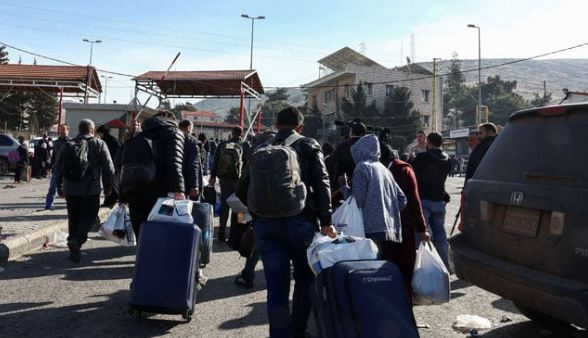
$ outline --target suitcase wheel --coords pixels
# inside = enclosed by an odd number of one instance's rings
[[[186,311],[183,315],[182,313],[182,318],[188,322],[188,323],[191,322],[192,318],[192,311],[188,310],[186,310]]]

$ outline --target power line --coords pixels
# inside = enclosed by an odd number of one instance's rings
[[[137,22],[108,17],[88,15],[82,13],[61,11],[53,9],[4,2],[3,4],[7,6],[52,13],[66,16],[83,17],[99,20],[106,20],[114,22],[139,26],[143,28],[148,27],[171,31],[175,33],[179,31],[193,34],[197,34],[222,38],[236,40],[241,40],[248,41],[250,37],[242,36],[232,35],[190,30],[179,28],[180,27],[162,26],[156,25],[144,22]],[[286,43],[285,45],[284,41],[277,41],[257,39],[256,42],[264,42],[284,46],[295,46],[308,49],[323,50],[331,50],[325,47],[306,45],[307,44]]]

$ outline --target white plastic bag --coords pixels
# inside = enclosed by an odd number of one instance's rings
[[[67,248],[67,241],[68,233],[61,231],[59,231],[55,233],[54,234],[52,246],[58,248]]]
[[[492,328],[492,324],[490,320],[479,316],[465,314],[457,316],[456,321],[453,325],[453,328],[458,331],[463,333],[467,333],[474,329],[477,330],[487,330]]]
[[[148,216],[148,221],[179,223],[184,223],[193,224],[192,209],[194,203],[190,200],[175,200],[172,198],[159,198]]]
[[[236,195],[237,194],[233,193],[227,198],[226,202],[229,207],[232,211],[234,213],[247,213],[248,209],[241,201]]]
[[[317,275],[322,270],[328,268],[341,261],[358,260],[367,260],[376,259],[378,254],[378,249],[375,243],[369,239],[346,236],[339,236],[335,239],[317,233],[313,241],[307,250],[307,258],[312,271]]]
[[[413,304],[425,305],[442,304],[450,301],[450,294],[449,273],[443,262],[430,242],[421,242],[419,247],[417,253],[412,282],[412,286],[414,295],[413,300]]]
[[[107,219],[102,225],[99,231],[99,234],[106,239],[123,246],[136,246],[136,239],[133,230],[128,211],[125,205],[120,204],[114,207]],[[119,237],[114,234],[114,230],[120,230],[124,237]]]
[[[356,237],[365,238],[365,233],[362,210],[357,205],[355,198],[351,196],[343,202],[341,206],[333,213],[332,218],[333,224],[336,228],[338,233],[341,234]]]

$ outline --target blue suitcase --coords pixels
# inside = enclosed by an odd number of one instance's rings
[[[213,245],[214,217],[214,212],[212,204],[205,203],[193,202],[192,215],[195,223],[200,229],[202,233],[202,243],[200,247],[200,267],[203,268],[210,263],[210,259],[212,251]]]
[[[181,314],[185,320],[190,321],[194,312],[197,291],[198,265],[200,253],[201,233],[200,229],[192,224],[152,222],[148,221],[142,225],[137,252],[136,262],[131,293],[130,312],[136,314],[139,319],[143,312],[166,314]]]
[[[380,337],[393,338],[404,338],[419,337],[413,312],[405,288],[401,272],[393,262],[370,260],[368,261],[352,261],[340,262],[320,274],[311,286],[311,295],[317,328],[321,337],[330,338],[376,338]]]

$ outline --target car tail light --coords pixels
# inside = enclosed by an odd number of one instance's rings
[[[538,112],[540,116],[558,116],[563,115],[567,113],[567,108],[564,106],[552,106],[554,107],[549,107],[541,109]]]
[[[480,219],[487,222],[491,221],[493,216],[494,208],[494,204],[490,202],[482,200],[480,202]]]
[[[561,212],[552,212],[551,214],[550,227],[550,233],[551,235],[562,236],[563,234],[564,227],[565,221],[565,213]]]

